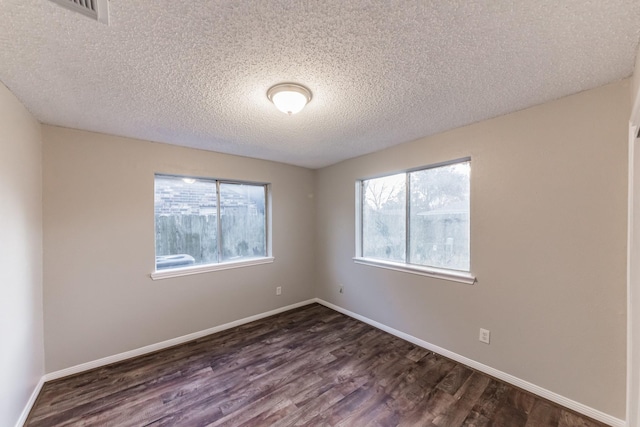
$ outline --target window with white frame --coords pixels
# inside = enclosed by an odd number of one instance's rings
[[[466,158],[376,178],[358,180],[357,185],[357,238],[356,261],[372,260],[374,264],[400,266],[427,272],[431,269],[435,272],[447,271],[468,273],[470,269],[470,159]]]
[[[268,185],[243,182],[233,182],[213,179],[155,174],[155,198],[154,199],[156,271],[201,266],[225,264],[269,257],[268,238]]]

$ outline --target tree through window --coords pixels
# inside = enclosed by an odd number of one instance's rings
[[[462,271],[470,270],[470,159],[448,163],[393,175],[361,181],[360,200],[360,246],[361,257]]]

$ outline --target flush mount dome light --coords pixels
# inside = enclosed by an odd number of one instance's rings
[[[302,110],[305,106],[312,98],[311,91],[302,85],[291,83],[283,83],[271,87],[267,92],[267,96],[279,110],[289,115],[295,114]]]

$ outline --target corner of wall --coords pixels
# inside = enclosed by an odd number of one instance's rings
[[[21,425],[25,420],[38,392],[44,372],[43,293],[42,264],[43,257],[42,232],[42,131],[40,123],[32,116],[8,88],[0,83],[0,115],[3,119],[0,135],[0,186],[3,190],[0,208],[0,234],[3,240],[0,251],[0,310],[3,314],[3,322],[0,326],[0,337],[3,343],[0,367],[0,425]]]

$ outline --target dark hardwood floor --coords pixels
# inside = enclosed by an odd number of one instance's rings
[[[515,427],[519,426],[590,427],[603,425],[544,400],[320,305],[313,304],[160,351],[45,384],[27,421],[26,426],[396,426],[500,426]]]

